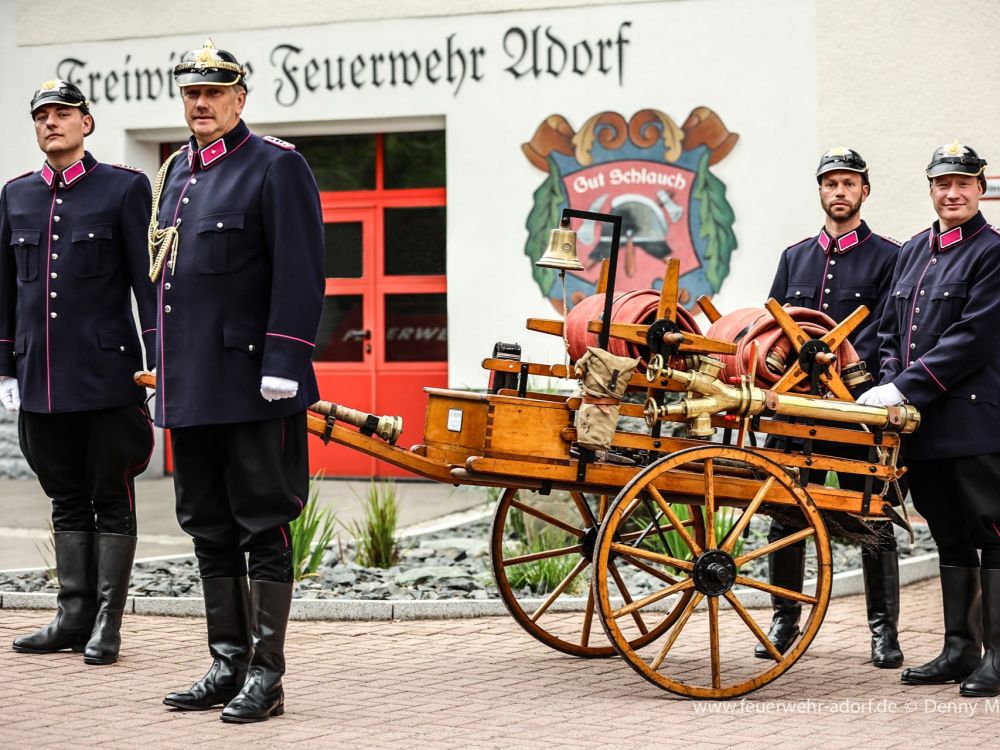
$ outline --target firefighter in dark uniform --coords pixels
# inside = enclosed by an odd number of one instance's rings
[[[921,428],[905,441],[914,506],[926,519],[939,551],[945,632],[943,651],[929,663],[903,671],[902,682],[912,684],[960,683],[962,696],[994,696],[1000,694],[1000,399],[1000,351],[995,344],[1000,322],[1000,236],[979,211],[979,201],[987,185],[983,175],[986,162],[971,148],[957,142],[935,149],[926,171],[938,220],[904,244],[892,281],[891,295],[880,327],[882,384],[865,394],[863,403],[892,406],[905,400],[921,410]]]
[[[874,233],[860,217],[861,206],[870,193],[868,168],[860,153],[840,146],[823,154],[816,174],[821,204],[827,217],[819,233],[784,250],[769,296],[784,303],[820,310],[839,322],[850,315],[859,305],[865,305],[871,313],[849,338],[870,373],[878,374],[878,324],[887,296],[900,245]],[[876,668],[898,668],[904,659],[898,642],[899,578],[895,537],[888,522],[874,522],[874,544],[862,546],[862,566],[866,597],[868,622],[872,634],[871,657]],[[796,591],[803,590],[805,547],[803,540],[769,555],[769,571],[771,583]],[[798,636],[801,604],[790,599],[772,597],[774,615],[768,638],[784,653]],[[822,444],[813,447],[818,452],[866,461],[866,447]],[[774,518],[768,539],[774,541],[797,529]],[[839,477],[841,488],[864,491],[864,479],[853,474]],[[754,653],[761,658],[770,658],[766,650],[758,645]],[[870,388],[872,381],[858,388]]]
[[[171,429],[178,521],[193,538],[203,585],[212,668],[188,690],[167,694],[165,704],[193,711],[223,705],[222,719],[231,722],[260,721],[283,713],[284,642],[293,588],[290,522],[300,515],[309,488],[305,409],[319,398],[311,360],[324,297],[324,236],[318,189],[308,164],[290,143],[253,134],[240,117],[247,98],[245,70],[232,54],[215,48],[210,39],[202,49],[186,54],[174,71],[192,138],[162,166],[154,187],[150,274],[158,289],[156,422]]]
[[[52,522],[59,587],[57,616],[49,625],[13,641],[16,652],[45,653],[71,648],[83,652],[87,664],[108,664],[117,660],[120,648],[120,629],[136,544],[134,477],[146,468],[153,446],[152,427],[144,403],[145,391],[133,383],[132,374],[143,362],[131,304],[134,291],[148,352],[152,352],[156,292],[147,277],[146,227],[149,216],[150,181],[136,169],[99,163],[84,147],[84,138],[95,129],[88,101],[74,84],[59,80],[43,83],[29,105],[39,146],[47,157],[40,169],[8,182],[0,197],[0,399],[9,411],[20,409],[18,424],[21,449],[52,504]]]

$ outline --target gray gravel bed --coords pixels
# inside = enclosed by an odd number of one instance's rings
[[[352,545],[335,542],[327,551],[322,566],[315,576],[298,583],[295,596],[303,599],[376,600],[498,599],[499,595],[493,579],[489,556],[489,518],[450,529],[409,538],[401,541],[401,561],[389,569],[365,568],[352,561],[355,555]],[[138,597],[201,597],[201,584],[195,557],[190,557],[137,563],[133,571],[130,595]],[[0,573],[0,591],[54,593],[59,586],[42,571]],[[926,526],[918,525],[914,529],[916,542],[911,546],[907,535],[897,530],[900,557],[911,557],[936,551]],[[834,571],[840,572],[860,568],[860,546],[841,544],[835,540],[832,546]],[[628,566],[620,566],[630,590],[635,593],[652,590],[648,577]],[[741,570],[741,574],[766,580],[766,558],[759,558]],[[766,533],[766,526],[754,519],[749,544],[758,547]],[[806,564],[808,579],[815,574],[815,561],[810,554]],[[526,587],[517,595],[526,597],[539,596]]]

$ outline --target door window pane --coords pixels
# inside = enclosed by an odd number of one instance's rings
[[[366,333],[364,327],[362,295],[329,295],[325,299],[315,348],[312,361],[339,362],[363,362]]]
[[[442,187],[446,186],[445,137],[444,131],[423,131],[406,133],[389,133],[384,136],[385,162],[384,184],[387,189],[401,188]]]
[[[361,278],[363,274],[363,222],[337,222],[325,224],[325,275],[329,278]]]
[[[386,208],[385,213],[385,272],[390,275],[444,275],[446,271],[446,207],[430,207],[426,208]]]
[[[446,293],[433,294],[390,294],[385,296],[385,360],[389,362],[410,361],[447,361],[447,316]]]
[[[375,136],[371,134],[354,135],[298,137],[287,138],[305,158],[313,172],[320,190],[328,191],[370,190],[375,188]]]

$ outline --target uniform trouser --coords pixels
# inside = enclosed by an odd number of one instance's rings
[[[869,447],[843,443],[836,444],[817,442],[813,446],[813,453],[849,459],[867,461]],[[867,525],[875,530],[875,550],[885,552],[896,552],[897,545],[890,521],[867,522]],[[772,542],[804,528],[804,522],[798,523],[790,519],[781,520],[774,518],[771,523],[768,539]],[[843,489],[859,492],[864,492],[865,479],[861,475],[841,473],[838,477],[839,486]],[[891,486],[886,498],[895,505],[905,498],[907,488],[905,482],[900,480],[900,490],[905,497],[895,499],[895,491]],[[781,438],[768,437],[767,447],[781,449],[784,444]],[[879,491],[881,483],[880,479],[873,482],[873,491]],[[792,547],[804,548],[805,540],[801,540]],[[817,471],[813,470],[813,480],[822,480]],[[801,444],[796,444],[796,449],[801,449]]]
[[[292,545],[289,523],[300,515],[308,496],[308,455],[305,411],[288,417],[242,423],[175,428],[171,430],[177,517],[182,529],[193,537],[202,578],[239,577],[247,575],[247,553],[251,579],[288,583],[292,577]]]
[[[910,484],[915,508],[926,520],[939,551],[940,565],[970,568],[981,566],[977,548],[982,550],[982,568],[1000,569],[1000,453],[953,458],[909,461]]]
[[[144,471],[150,459],[153,446],[153,430],[146,408],[141,403],[99,410],[63,413],[39,413],[20,410],[18,422],[19,440],[22,451],[30,467],[37,475],[43,491],[51,498],[53,529],[57,532],[71,531],[126,535],[136,535],[134,477]]]

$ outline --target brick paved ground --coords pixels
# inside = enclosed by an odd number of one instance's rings
[[[174,713],[160,704],[163,694],[200,676],[207,664],[203,643],[203,620],[134,616],[126,618],[124,657],[112,667],[86,667],[78,655],[31,656],[0,650],[0,739],[6,748],[79,747],[134,748],[257,747],[438,747],[573,748],[584,746],[643,748],[796,748],[991,747],[1000,736],[1000,702],[958,698],[957,686],[903,688],[895,671],[867,667],[863,598],[834,599],[819,635],[801,661],[787,674],[744,699],[723,703],[688,701],[651,686],[619,660],[580,660],[547,650],[507,618],[405,622],[293,622],[290,627],[286,715],[260,725],[225,726],[214,713]],[[903,646],[911,666],[935,655],[940,641],[938,584],[932,580],[905,588]],[[49,620],[50,612],[0,610],[0,643]]]

